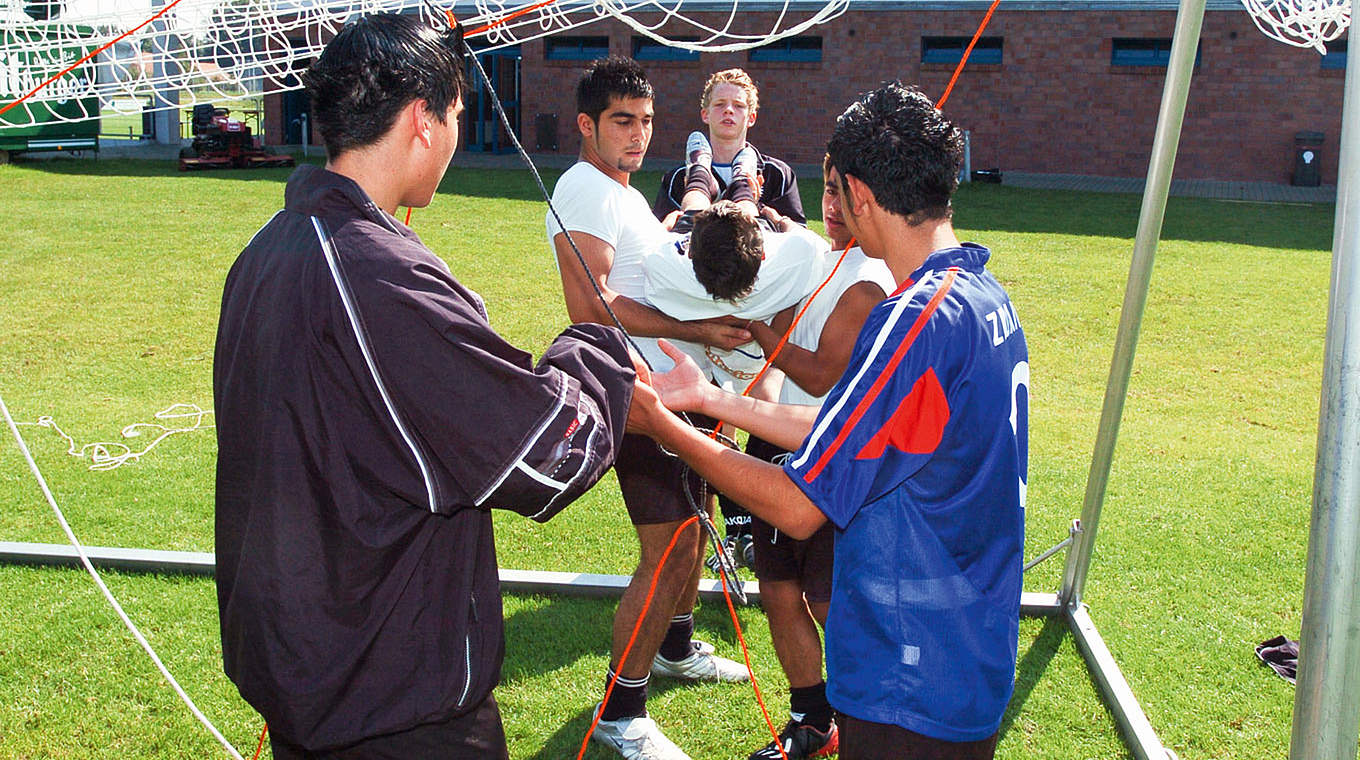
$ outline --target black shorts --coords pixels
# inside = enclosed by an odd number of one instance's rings
[[[797,581],[808,602],[829,602],[831,598],[831,584],[834,554],[834,526],[828,522],[806,540],[792,539],[758,517],[752,514],[751,525],[754,553],[753,571],[759,580],[772,582],[785,581]],[[782,460],[789,452],[755,436],[750,436],[746,450],[748,454],[764,460],[782,464]]]
[[[625,506],[633,525],[648,525],[684,521],[695,513],[681,486],[683,477],[695,502],[703,506],[707,495],[713,493],[704,481],[689,470],[682,460],[664,453],[652,439],[642,435],[625,434],[614,465]],[[717,421],[690,412],[689,418],[700,427],[711,428]]]
[[[840,760],[989,760],[994,757],[997,735],[973,742],[950,742],[922,735],[899,726],[861,720],[841,713],[836,719],[840,732]]]
[[[433,760],[508,760],[508,751],[500,713],[494,697],[490,694],[480,705],[468,712],[445,721],[420,725],[407,730],[366,739],[342,748],[318,752],[310,752],[271,733],[270,740],[275,760],[405,760],[409,758],[429,758]]]

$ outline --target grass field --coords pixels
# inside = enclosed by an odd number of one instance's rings
[[[1293,690],[1255,661],[1251,645],[1277,634],[1299,635],[1333,208],[1173,199],[1169,206],[1086,601],[1161,739],[1185,758],[1280,758],[1287,753]],[[117,440],[117,431],[179,401],[211,406],[211,359],[222,280],[237,251],[280,205],[286,170],[183,175],[173,162],[25,161],[0,168],[0,221],[9,234],[0,262],[0,395],[19,421],[49,415],[79,442]],[[1060,541],[1080,508],[1136,222],[1138,197],[972,185],[957,196],[956,224],[965,237],[993,247],[992,267],[1009,289],[1025,327],[1031,353],[1032,391],[1027,558]],[[200,758],[223,753],[180,705],[85,576],[77,571],[0,566],[0,758]],[[431,209],[417,210],[411,224],[462,281],[485,296],[493,324],[515,344],[539,352],[567,322],[557,276],[543,239],[543,205],[525,172],[453,169]],[[211,431],[172,437],[141,461],[111,472],[91,472],[47,429],[22,429],[78,536],[91,545],[211,551],[214,445]],[[506,597],[507,658],[498,691],[514,758],[574,758],[600,690],[614,602],[531,596]],[[1002,758],[1123,758],[1127,753],[1064,628],[1026,619],[1021,629],[1017,688],[997,753]],[[262,725],[221,672],[214,587],[209,579],[110,573],[107,582],[202,709],[248,758]],[[546,526],[498,514],[498,549],[502,567],[626,573],[637,551],[612,478]],[[649,709],[695,759],[742,758],[762,742],[760,715],[746,687],[656,685]],[[0,443],[0,541],[65,541],[8,432]],[[788,697],[759,609],[739,612],[768,704],[780,722]],[[737,649],[725,608],[707,603],[698,611],[698,630],[729,656]],[[1061,556],[1030,572],[1026,589],[1051,592],[1061,575]],[[816,216],[818,184],[803,183],[805,206]],[[650,194],[659,177],[642,174],[636,184]]]

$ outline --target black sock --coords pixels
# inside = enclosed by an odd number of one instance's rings
[[[711,199],[715,198],[720,190],[709,166],[702,164],[693,164],[688,167],[686,174],[686,182],[685,189],[686,193],[697,190],[704,193]]]
[[[753,203],[757,203],[757,190],[749,180],[744,175],[734,174],[732,179],[724,193],[724,197],[735,202],[740,202],[744,200],[750,201]]]
[[[673,662],[677,662],[686,658],[694,651],[692,643],[693,625],[692,613],[673,617],[664,639],[659,649],[661,656]]]
[[[620,677],[609,694],[609,701],[600,715],[601,720],[616,720],[624,718],[645,716],[649,675],[636,680]],[[607,691],[610,683],[614,681],[614,675],[612,668],[606,670],[605,687]]]
[[[826,698],[826,685],[824,681],[812,686],[794,688],[790,688],[790,706],[794,719],[801,723],[811,726],[822,732],[829,729],[833,716],[833,710]]]

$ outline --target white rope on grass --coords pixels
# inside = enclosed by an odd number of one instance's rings
[[[165,666],[155,651],[107,587],[89,559],[83,546],[73,532],[57,503],[45,479],[30,452],[1,395],[0,410],[29,466],[68,540],[76,550],[83,565],[101,592],[139,644],[149,656],[158,670],[195,717],[212,735],[234,760],[244,760],[237,750],[218,730],[201,711]]]
[[[119,432],[125,439],[141,436],[143,429],[157,429],[162,432],[153,441],[140,451],[133,451],[128,445],[118,442],[96,442],[77,447],[75,440],[57,425],[53,417],[45,415],[32,422],[16,422],[17,427],[29,426],[49,428],[66,441],[68,448],[67,453],[74,457],[83,458],[88,454],[92,463],[88,469],[96,471],[107,471],[138,460],[171,435],[203,429],[212,429],[214,425],[202,423],[205,417],[213,414],[212,410],[205,410],[193,403],[177,403],[153,415],[158,420],[193,419],[193,425],[172,427],[156,423],[134,423],[126,426]]]

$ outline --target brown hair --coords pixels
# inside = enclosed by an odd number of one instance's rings
[[[755,220],[747,215],[732,201],[722,200],[696,214],[690,240],[689,251],[696,279],[715,300],[736,301],[751,292],[764,256],[763,240]]]

